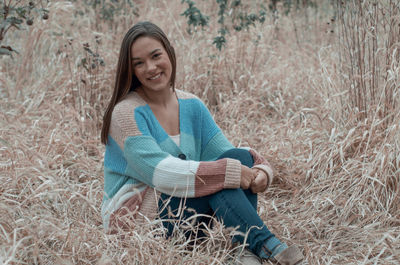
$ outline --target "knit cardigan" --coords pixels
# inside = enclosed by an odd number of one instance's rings
[[[151,220],[157,217],[159,195],[162,193],[177,197],[200,197],[215,193],[223,189],[240,188],[241,168],[240,161],[228,158],[216,160],[221,154],[234,147],[227,139],[216,124],[207,108],[201,100],[192,94],[180,90],[176,90],[179,106],[180,146],[176,145],[159,123],[148,104],[135,92],[131,92],[121,101],[116,105],[112,113],[110,128],[104,158],[104,195],[102,205],[102,215],[104,227],[107,232],[116,232],[117,228],[130,229],[133,219]],[[248,149],[253,157],[255,167],[264,170],[268,175],[271,184],[273,176],[273,171],[269,163],[254,150]]]

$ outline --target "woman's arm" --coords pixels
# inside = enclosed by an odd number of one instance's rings
[[[127,161],[128,165],[127,173],[132,176],[161,192],[178,197],[199,197],[211,194],[223,189],[238,188],[240,184],[241,165],[239,161],[232,159],[223,159],[215,161],[201,162],[190,160],[183,160],[161,150],[153,138],[149,136],[135,136],[126,138],[124,145],[124,155]]]
[[[241,165],[239,161],[227,158],[215,161],[201,162],[190,160],[183,160],[177,157],[177,154],[172,155],[162,150],[156,141],[143,127],[150,129],[151,124],[147,124],[148,121],[142,117],[135,117],[135,105],[134,99],[127,99],[116,106],[113,112],[110,129],[110,136],[116,141],[122,152],[122,154],[127,163],[126,169],[124,174],[143,182],[161,192],[178,197],[199,197],[214,193],[223,189],[236,188],[240,187],[241,169]],[[140,121],[140,130],[137,121]]]
[[[200,109],[201,109],[202,123],[203,124],[202,131],[204,147],[202,151],[202,160],[212,160],[217,158],[223,153],[228,150],[234,148],[234,147],[224,135],[221,130],[215,122],[211,114],[204,104],[199,100],[201,102]],[[266,188],[273,182],[274,172],[272,167],[266,159],[253,149],[249,148],[244,148],[249,151],[253,158],[254,164],[253,168],[263,171],[267,177]],[[260,190],[264,191],[263,186],[265,181],[258,181],[255,190],[260,191]]]

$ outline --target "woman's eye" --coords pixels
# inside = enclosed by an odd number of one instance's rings
[[[133,65],[134,67],[138,66],[142,64],[142,62],[135,62]]]
[[[157,58],[161,56],[161,53],[157,53],[153,55],[153,58]]]

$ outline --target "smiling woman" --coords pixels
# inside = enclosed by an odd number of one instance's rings
[[[151,91],[155,91],[159,92],[163,90],[169,91],[171,85],[170,82],[172,70],[172,66],[167,53],[160,42],[150,37],[141,37],[134,42],[131,49],[132,58],[134,73],[142,85],[141,88],[151,93]]]
[[[247,250],[239,259],[240,264],[261,264],[263,259],[269,259],[284,264],[299,264],[303,258],[301,251],[295,246],[289,247],[272,234],[257,213],[257,193],[264,192],[273,181],[273,170],[270,164],[253,149],[236,149],[224,135],[201,100],[193,94],[175,89],[176,62],[174,49],[160,28],[150,22],[140,22],[129,30],[122,41],[113,95],[104,116],[102,132],[102,141],[106,146],[104,162],[104,194],[102,206],[102,214],[105,229],[111,233],[118,233],[119,229],[128,230],[135,229],[134,224],[144,220],[161,219],[165,228],[167,237],[172,236],[174,229],[185,229],[179,225],[190,219],[204,226],[212,226],[211,218],[215,217],[229,227],[237,227],[241,234],[234,237],[233,241],[246,244]],[[200,232],[187,231],[186,236],[199,239],[207,235],[201,229]]]
[[[151,37],[139,37],[133,44],[131,48],[132,62],[134,74],[141,84],[135,91],[148,103],[157,119],[169,135],[175,135],[179,134],[179,109],[177,97],[175,95],[173,90],[171,90],[171,82],[172,66],[167,53],[161,42]]]

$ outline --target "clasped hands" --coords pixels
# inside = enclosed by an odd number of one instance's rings
[[[266,190],[268,186],[268,177],[266,173],[262,170],[254,168],[250,168],[246,166],[242,165],[241,168],[241,176],[240,187],[243,189],[250,189],[253,193],[257,193],[262,192]]]

